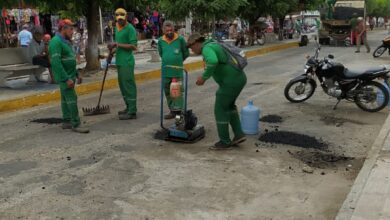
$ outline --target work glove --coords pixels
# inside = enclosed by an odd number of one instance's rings
[[[115,48],[117,47],[117,43],[109,43],[107,46],[107,48],[111,51]]]
[[[70,79],[66,81],[67,87],[70,88],[74,88],[75,84],[74,86],[74,81]]]
[[[200,86],[204,85],[205,81],[205,79],[204,81],[202,77],[198,77],[197,82],[196,80],[196,85]]]

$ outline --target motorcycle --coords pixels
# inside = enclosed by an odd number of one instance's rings
[[[322,60],[318,58],[321,48],[317,43],[315,55],[307,58],[307,62],[305,66],[305,73],[291,80],[286,86],[284,92],[285,97],[292,103],[301,103],[311,98],[315,91],[317,86],[316,79],[318,79],[323,90],[326,94],[337,99],[337,103],[333,109],[336,109],[341,100],[346,100],[354,102],[360,109],[369,112],[376,112],[381,110],[386,107],[389,102],[389,93],[384,85],[374,80],[379,79],[384,79],[386,84],[389,82],[390,74],[390,68],[382,66],[378,67],[370,68],[363,70],[354,70],[346,68],[343,64],[334,61],[334,56],[330,55]]]
[[[381,44],[373,53],[373,57],[376,58],[377,58],[383,55],[386,51],[387,50],[389,49],[389,56],[390,54],[390,37],[386,37],[382,42],[382,46]]]

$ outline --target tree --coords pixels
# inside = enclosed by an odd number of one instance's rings
[[[366,0],[367,7],[367,11],[368,15],[373,16],[382,17],[386,17],[390,15],[390,1],[386,0]]]
[[[278,18],[280,22],[280,26],[282,28],[285,16],[290,13],[297,12],[305,10],[309,10],[316,9],[325,1],[321,0],[261,0],[263,1],[255,0],[248,0],[247,6],[243,6],[238,10],[241,12],[241,16],[249,21],[250,25],[253,26],[260,17],[270,15],[275,18]],[[281,36],[278,37],[282,40]]]
[[[51,0],[35,0],[35,3],[39,8],[43,8],[49,11],[59,13],[61,17],[65,17],[76,18],[80,16],[85,16],[87,20],[88,37],[88,41],[86,49],[86,62],[87,60],[86,70],[96,70],[100,68],[100,64],[98,58],[98,50],[99,28],[99,6],[103,9],[113,11],[118,7],[122,7],[128,10],[135,10],[138,8],[143,7],[145,8],[152,3],[155,3],[155,0],[116,0],[112,1],[108,0],[59,0],[55,1]]]
[[[183,0],[160,0],[159,3],[159,7],[165,14],[168,19],[176,21],[182,21],[191,14],[194,20],[202,21],[202,23],[207,23],[210,21],[224,19],[228,17],[235,17],[237,14],[237,10],[242,6],[247,5],[247,0]]]
[[[76,18],[80,16],[85,15],[87,19],[88,38],[88,42],[86,48],[86,62],[87,60],[86,70],[96,70],[100,68],[100,64],[98,58],[98,39],[99,35],[98,30],[98,24],[99,12],[98,14],[99,5],[103,5],[108,2],[105,0],[77,0],[57,1],[53,1],[49,0],[41,1],[38,0],[36,3],[39,8],[43,8],[49,11],[60,13],[61,17]]]

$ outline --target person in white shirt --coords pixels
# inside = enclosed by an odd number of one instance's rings
[[[21,47],[28,47],[28,46],[31,41],[33,37],[30,31],[28,31],[28,25],[26,24],[22,26],[23,30],[18,34],[18,38],[19,44]]]

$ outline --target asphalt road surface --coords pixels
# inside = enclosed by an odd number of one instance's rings
[[[377,113],[364,113],[352,103],[342,102],[336,111],[331,109],[337,101],[318,90],[310,100],[301,104],[291,104],[283,97],[283,90],[288,80],[302,72],[306,54],[314,54],[314,44],[307,47],[291,49],[253,58],[247,68],[248,83],[238,100],[238,106],[244,107],[249,99],[260,107],[262,116],[271,115],[279,116],[282,120],[277,123],[260,122],[261,133],[265,134],[277,131],[290,132],[285,135],[276,134],[275,142],[286,138],[298,143],[314,141],[319,143],[311,148],[258,141],[259,135],[248,137],[248,141],[232,151],[216,152],[207,149],[217,140],[213,111],[215,84],[211,79],[202,87],[195,86],[195,80],[202,72],[190,73],[189,105],[199,117],[199,122],[205,126],[207,134],[205,139],[193,145],[164,142],[153,138],[154,133],[159,129],[159,80],[138,85],[139,112],[138,119],[133,121],[118,121],[116,112],[124,108],[118,89],[104,93],[103,103],[111,106],[112,114],[81,118],[91,128],[91,133],[84,135],[62,130],[59,124],[33,123],[36,119],[59,118],[61,114],[58,103],[0,115],[0,219],[155,219],[333,219],[345,198],[367,154],[389,112],[389,108]],[[388,54],[376,61],[362,47],[362,53],[356,55],[353,48],[336,48],[324,47],[320,55],[334,54],[337,60],[348,66],[369,66],[390,63]],[[97,100],[97,94],[79,97],[79,107],[93,107]],[[383,30],[369,34],[372,48],[379,45],[382,38],[387,34]]]

